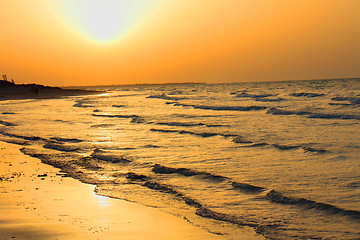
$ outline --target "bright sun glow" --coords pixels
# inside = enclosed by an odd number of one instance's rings
[[[106,43],[115,41],[129,32],[149,14],[151,5],[151,1],[135,0],[63,0],[54,2],[61,15],[65,17],[66,21],[78,31],[91,40],[102,43]]]

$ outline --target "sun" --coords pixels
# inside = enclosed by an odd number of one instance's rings
[[[63,0],[59,1],[53,1],[54,5],[58,13],[64,17],[64,20],[84,36],[93,41],[101,43],[106,43],[115,41],[125,35],[139,24],[151,11],[152,6],[155,2],[142,0]]]

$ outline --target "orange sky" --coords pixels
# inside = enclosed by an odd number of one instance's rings
[[[360,0],[207,0],[106,0],[0,0],[0,73],[14,79],[18,83],[29,83],[34,82],[52,86],[148,83],[181,82],[230,82],[328,78],[345,77],[360,77]]]

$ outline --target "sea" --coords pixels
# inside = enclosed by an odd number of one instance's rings
[[[360,239],[360,79],[344,79],[266,82],[211,84],[194,83],[178,84],[110,86],[87,87],[87,89],[104,91],[98,94],[44,99],[39,98],[33,99],[0,101],[0,140],[20,145],[23,153],[40,159],[45,163],[60,168],[63,174],[96,185],[96,194],[122,199],[157,208],[183,219],[214,234],[222,235],[227,239],[242,239],[240,233],[248,228],[265,239]]]

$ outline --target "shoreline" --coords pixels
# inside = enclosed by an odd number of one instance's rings
[[[0,239],[126,239],[205,239],[211,239],[218,240],[225,239],[224,236],[212,234],[177,217],[163,212],[157,209],[118,199],[96,195],[94,191],[95,186],[83,183],[78,180],[69,177],[59,169],[43,163],[39,159],[21,154],[19,146],[0,141],[0,167],[1,171],[0,176],[0,214],[2,218],[0,222]]]

